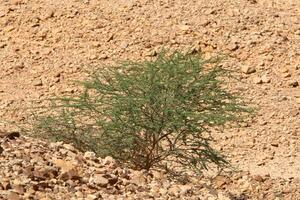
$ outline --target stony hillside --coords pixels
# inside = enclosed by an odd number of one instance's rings
[[[0,0],[0,132],[1,143],[0,154],[0,198],[7,199],[97,199],[262,199],[300,199],[300,24],[300,2],[293,0],[242,0],[238,1],[226,0],[159,0],[62,0]],[[78,88],[73,82],[85,78],[87,70],[128,59],[138,60],[153,57],[162,47],[187,51],[203,52],[205,56],[222,55],[226,58],[222,63],[225,68],[233,70],[237,80],[226,86],[232,91],[239,92],[257,111],[256,115],[241,127],[228,130],[224,133],[215,133],[216,145],[241,172],[229,177],[222,175],[213,180],[208,177],[195,177],[190,174],[190,180],[185,185],[171,182],[155,172],[147,173],[118,168],[110,158],[95,158],[92,153],[81,153],[68,144],[57,143],[49,144],[32,138],[9,136],[7,132],[16,131],[17,127],[7,122],[24,123],[30,114],[29,107],[34,103],[43,103],[43,99],[56,95],[76,92]]]

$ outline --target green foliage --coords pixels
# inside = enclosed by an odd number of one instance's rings
[[[228,164],[211,146],[212,139],[209,133],[212,128],[221,126],[230,121],[236,122],[247,110],[236,98],[221,87],[222,80],[228,77],[226,71],[220,68],[216,59],[203,60],[200,56],[186,55],[177,52],[169,56],[162,53],[154,61],[136,62],[129,62],[113,67],[108,67],[91,74],[91,78],[83,83],[84,91],[82,95],[55,99],[51,108],[59,111],[59,114],[53,114],[43,117],[35,127],[35,132],[40,136],[73,143],[78,148],[82,150],[92,150],[100,156],[112,156],[123,164],[127,164],[137,169],[149,169],[153,167],[162,167],[165,162],[175,162],[196,169],[207,169],[209,162],[221,166]]]

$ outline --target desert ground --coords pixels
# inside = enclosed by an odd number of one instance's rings
[[[0,169],[0,199],[16,200],[21,199],[170,199],[285,199],[296,200],[300,198],[300,1],[294,0],[151,0],[0,0],[0,104]],[[96,158],[92,152],[78,152],[71,144],[51,143],[24,136],[21,131],[19,136],[9,136],[8,132],[18,131],[18,123],[24,123],[31,113],[29,108],[35,103],[41,105],[46,98],[78,92],[78,85],[74,82],[86,78],[88,70],[109,65],[125,60],[135,60],[152,59],[161,48],[176,50],[202,52],[204,56],[222,55],[226,58],[222,63],[224,68],[232,70],[237,80],[225,86],[232,91],[239,92],[250,105],[256,108],[255,116],[250,118],[242,127],[228,129],[222,133],[215,133],[216,148],[224,154],[239,171],[230,176],[220,175],[213,178],[207,176],[191,177],[186,184],[168,181],[163,174],[142,172],[118,167],[111,158]]]

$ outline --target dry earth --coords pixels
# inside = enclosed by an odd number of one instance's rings
[[[253,106],[258,107],[256,116],[242,127],[228,130],[224,133],[216,133],[217,147],[223,151],[237,168],[245,171],[229,178],[222,176],[211,182],[206,178],[196,178],[186,185],[178,185],[170,183],[165,179],[160,183],[153,175],[139,175],[149,181],[134,182],[125,174],[114,171],[116,166],[110,169],[106,161],[87,158],[77,159],[82,154],[61,144],[47,144],[37,140],[24,137],[13,139],[2,137],[1,144],[3,151],[0,157],[0,198],[13,200],[23,197],[27,199],[94,199],[131,199],[193,199],[300,199],[300,13],[300,1],[294,0],[209,0],[125,0],[39,0],[0,0],[0,131],[11,131],[17,129],[8,122],[24,122],[30,114],[28,110],[33,101],[40,103],[47,97],[78,91],[74,81],[86,78],[86,70],[127,59],[138,60],[151,57],[162,48],[202,51],[207,56],[218,54],[225,55],[224,67],[233,70],[238,80],[228,85],[229,90],[240,92]],[[58,159],[65,163],[67,158],[72,161],[72,166],[65,171],[54,161],[49,162],[49,158]],[[101,174],[100,183],[92,180],[97,171]],[[94,160],[96,164],[88,164],[87,160]],[[78,165],[79,171],[73,170],[74,165]],[[106,173],[100,170],[107,167]],[[63,153],[58,149],[66,149]],[[45,170],[39,174],[40,169]],[[21,185],[23,189],[17,188]]]

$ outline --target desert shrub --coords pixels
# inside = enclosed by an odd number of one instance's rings
[[[100,156],[111,156],[122,163],[138,169],[144,169],[148,170],[153,167],[161,167],[167,162],[175,162],[181,165],[197,169],[206,169],[210,162],[222,167],[227,164],[226,160],[211,147],[212,138],[209,133],[212,128],[222,126],[231,121],[236,122],[247,110],[238,98],[222,88],[222,84],[227,78],[227,71],[219,67],[217,59],[204,60],[198,55],[186,55],[176,52],[171,55],[161,53],[153,61],[135,62],[126,62],[116,66],[102,68],[91,74],[90,78],[82,83],[84,91],[80,95],[53,99],[52,113],[39,118],[33,132],[42,137],[70,142],[82,150],[92,150]]]

